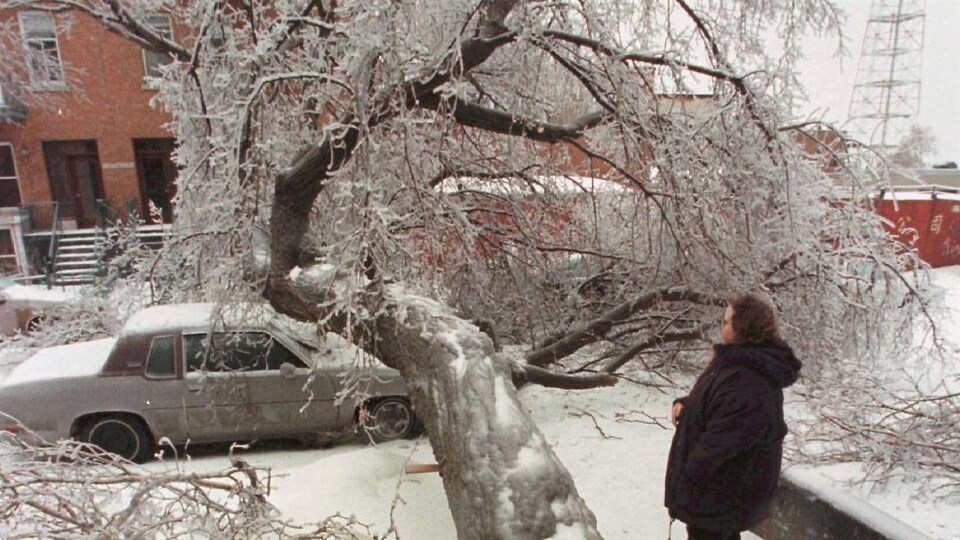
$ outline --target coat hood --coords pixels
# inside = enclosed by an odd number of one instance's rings
[[[789,387],[797,380],[802,364],[796,357],[792,349],[787,344],[763,346],[725,345],[719,344],[714,346],[718,368],[741,366],[758,372],[766,377],[782,388]]]

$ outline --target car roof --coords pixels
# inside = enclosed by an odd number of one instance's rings
[[[129,318],[120,333],[121,337],[153,336],[168,333],[181,332],[188,333],[201,332],[205,333],[214,330],[244,330],[261,329],[269,331],[289,347],[295,349],[301,357],[313,362],[311,351],[323,350],[324,363],[338,363],[343,365],[373,361],[372,357],[342,337],[335,334],[318,333],[316,324],[298,321],[277,312],[267,303],[239,303],[226,305],[211,303],[185,303],[153,306],[141,310]]]
[[[80,287],[68,287],[48,288],[44,286],[26,285],[4,282],[0,295],[7,300],[36,307],[46,307],[64,304],[76,299],[79,295]]]
[[[239,303],[226,305],[211,303],[184,303],[153,306],[141,310],[129,318],[120,333],[121,337],[149,336],[175,332],[196,333],[206,333],[212,330],[265,330],[294,342],[299,346],[316,348],[321,340],[317,332],[315,324],[300,322],[276,312],[268,303]]]
[[[219,305],[212,303],[186,303],[153,306],[140,310],[128,319],[122,330],[122,334],[150,334],[182,330],[207,330],[214,326],[233,327],[264,327],[273,326],[278,316],[273,309],[264,304],[247,304]]]

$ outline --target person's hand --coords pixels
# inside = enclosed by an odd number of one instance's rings
[[[674,426],[677,426],[684,407],[682,403],[678,401],[673,404],[671,412],[671,420]]]

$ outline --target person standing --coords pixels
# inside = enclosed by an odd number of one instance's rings
[[[801,363],[781,336],[775,312],[770,304],[756,294],[741,294],[731,299],[724,315],[720,343],[713,346],[713,357],[686,397],[675,400],[670,416],[676,428],[669,454],[665,482],[665,504],[671,517],[687,524],[688,540],[737,540],[741,533],[769,517],[769,508],[780,474],[782,458],[782,442],[787,432],[783,411],[783,389],[797,381]]]

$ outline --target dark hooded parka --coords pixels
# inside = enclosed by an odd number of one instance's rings
[[[769,515],[769,506],[779,478],[782,458],[782,442],[787,432],[783,414],[783,389],[796,382],[801,364],[787,344],[764,346],[714,345],[715,357],[695,383],[689,395],[679,400],[684,405],[670,451],[666,475],[665,504],[672,517],[699,528],[718,531],[743,531],[759,523]]]

